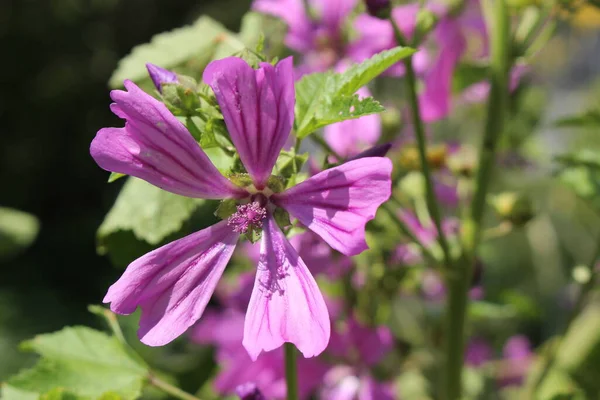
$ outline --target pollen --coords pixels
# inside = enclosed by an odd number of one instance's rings
[[[228,225],[233,228],[234,232],[241,233],[246,233],[251,228],[261,228],[262,222],[265,218],[267,214],[266,208],[262,206],[259,201],[254,201],[250,203],[237,206],[237,211],[228,218]]]

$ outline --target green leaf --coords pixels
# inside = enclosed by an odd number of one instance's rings
[[[589,149],[584,149],[575,153],[568,154],[557,157],[556,159],[561,165],[561,169],[559,170],[558,177],[561,181],[569,185],[578,196],[591,202],[595,207],[600,208],[600,175],[600,152]]]
[[[327,125],[346,120],[358,118],[362,116],[385,111],[381,104],[372,98],[359,99],[355,92],[398,61],[414,53],[413,49],[400,47],[382,52],[359,64],[354,65],[345,72],[340,74],[328,72],[305,75],[296,85],[295,129],[298,137],[303,138],[318,129]]]
[[[15,209],[0,207],[0,260],[15,256],[20,252],[31,245],[37,236],[39,229],[39,224],[38,220],[35,216]]]
[[[116,231],[123,230],[131,230],[137,238],[154,245],[159,243],[167,236],[181,229],[184,223],[203,202],[203,200],[189,198],[173,194],[156,187],[144,181],[130,177],[123,187],[114,205],[105,218],[98,231],[99,246],[102,247],[102,242],[105,237]]]
[[[140,396],[143,384],[148,373],[148,368],[133,358],[121,345],[117,339],[106,334],[86,327],[69,327],[57,332],[38,336],[22,345],[25,350],[35,351],[43,357],[33,368],[24,371],[9,379],[3,390],[3,398],[7,400],[25,399],[33,395],[50,400],[68,400],[105,398],[110,399],[134,399]]]
[[[113,263],[118,266],[125,266],[136,258],[153,249],[165,242],[179,238],[193,230],[199,230],[216,221],[213,213],[216,206],[216,202],[184,197],[167,192],[138,179],[130,177],[123,187],[113,206],[106,216],[97,233],[97,252],[102,255],[108,255]]]
[[[351,95],[392,66],[401,60],[415,53],[414,49],[407,47],[399,47],[383,51],[360,63],[354,65],[341,74],[339,85],[339,94],[346,95]]]
[[[146,63],[152,63],[168,69],[176,67],[196,58],[201,58],[211,57],[218,58],[226,56],[240,50],[244,47],[241,41],[218,22],[206,16],[201,16],[191,25],[155,35],[149,43],[134,47],[130,54],[123,58],[109,80],[109,85],[114,88],[121,87],[125,79],[136,81],[147,78]]]
[[[600,109],[592,109],[580,114],[562,118],[556,121],[556,126],[561,127],[586,128],[600,128]]]

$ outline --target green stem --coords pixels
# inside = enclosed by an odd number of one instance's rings
[[[421,117],[417,94],[417,83],[412,60],[412,56],[404,59],[406,74],[405,74],[411,111],[412,115],[412,120],[415,131],[421,166],[425,184],[426,200],[429,213],[434,223],[438,233],[438,239],[444,255],[446,266],[450,267],[452,261],[448,242],[441,226],[441,214],[435,192],[429,164],[427,158],[426,140],[423,123]],[[389,20],[393,27],[396,39],[400,45],[405,46],[406,42],[404,36],[393,18],[390,17]]]
[[[183,400],[199,400],[201,399],[176,387],[167,382],[164,381],[154,375],[149,375],[148,380],[150,384],[170,395],[173,397]]]
[[[299,400],[298,391],[298,383],[297,364],[296,360],[297,354],[295,346],[291,343],[284,343],[285,357],[285,370],[287,390],[287,400]]]
[[[491,87],[484,136],[479,155],[478,171],[475,180],[475,193],[470,207],[463,222],[461,236],[462,254],[456,268],[447,275],[448,297],[445,325],[445,355],[443,382],[443,398],[449,400],[459,400],[462,395],[462,374],[465,340],[465,331],[468,296],[477,247],[481,238],[481,226],[486,203],[486,199],[495,163],[498,140],[503,130],[508,100],[508,80],[511,58],[509,16],[504,0],[493,0],[493,4],[488,4],[487,20],[491,49],[490,72]]]
[[[341,157],[337,152],[332,149],[329,145],[322,137],[317,134],[314,134],[309,136],[312,140],[322,148],[325,152],[330,154],[334,156],[337,160],[339,162],[343,161],[345,157]]]

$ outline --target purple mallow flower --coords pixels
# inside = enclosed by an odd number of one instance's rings
[[[345,56],[345,43],[342,32],[343,24],[348,16],[357,4],[357,0],[255,0],[253,4],[254,10],[279,17],[288,24],[288,31],[285,42],[288,47],[304,56],[303,63],[300,73],[323,71],[332,67]],[[315,15],[310,15],[304,1]]]
[[[178,79],[177,75],[171,71],[150,63],[146,63],[146,67],[149,75],[154,85],[158,91],[162,93],[162,84],[167,83],[177,83]]]
[[[113,113],[126,120],[125,128],[101,128],[91,145],[91,155],[102,168],[143,179],[167,191],[189,197],[212,199],[236,199],[239,203],[237,210],[229,219],[161,247],[132,262],[119,280],[110,287],[103,301],[111,304],[111,310],[120,314],[129,314],[141,307],[139,336],[142,342],[152,346],[164,345],[182,334],[201,317],[234,250],[241,232],[251,227],[263,230],[257,273],[244,324],[244,346],[254,361],[262,351],[277,349],[285,342],[292,342],[307,358],[321,353],[329,342],[330,322],[326,305],[314,279],[275,221],[273,213],[277,207],[283,208],[335,249],[346,255],[355,255],[366,249],[365,223],[373,218],[377,209],[391,194],[391,161],[386,158],[361,158],[322,172],[283,192],[274,192],[268,185],[272,169],[293,125],[295,96],[292,58],[287,58],[274,66],[263,62],[256,71],[240,58],[231,57],[209,63],[202,78],[214,91],[231,138],[253,183],[243,187],[236,186],[218,171],[181,122],[170,113],[165,105],[144,92],[131,81],[125,81],[126,91],[111,91]]]

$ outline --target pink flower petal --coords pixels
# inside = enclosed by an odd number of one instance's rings
[[[438,58],[424,79],[425,88],[419,99],[423,121],[429,122],[436,121],[444,118],[450,113],[452,92],[452,79],[454,70],[458,63],[466,48],[466,41],[462,34],[460,27],[456,21],[449,18],[445,18],[440,21],[437,28],[437,32],[441,49]]]
[[[169,343],[183,333],[200,318],[234,250],[239,235],[231,230],[225,220],[210,227],[170,243],[151,252],[132,262],[118,281],[110,287],[103,301],[111,304],[111,311],[120,314],[130,314],[139,306],[142,310],[138,334],[142,342],[151,346],[159,346]]]
[[[327,347],[330,335],[330,323],[328,311],[322,295],[314,279],[305,264],[287,240],[271,215],[265,220],[261,248],[261,258],[258,265],[254,288],[246,315],[243,344],[252,359],[256,360],[261,351],[272,351],[287,342],[293,343],[306,358],[318,355]]]
[[[291,56],[283,60],[274,67],[268,63],[261,63],[259,70],[254,70],[242,59],[235,56],[211,62],[204,71],[203,80],[212,87],[222,111],[229,133],[243,163],[257,187],[262,189],[266,184],[277,158],[289,135],[293,124],[295,99],[293,66]]]
[[[193,138],[182,123],[171,114],[165,105],[144,92],[131,81],[124,81],[127,91],[115,90],[110,93],[115,102],[110,107],[117,116],[126,120],[125,128],[104,128],[99,131],[91,144],[90,153],[99,166],[106,170],[135,176],[163,189],[183,196],[212,199],[217,199],[242,196],[245,192],[234,185],[219,172]]]
[[[350,161],[332,169],[326,170],[291,188],[282,193],[271,196],[273,202],[286,210],[335,249],[346,255],[356,255],[368,248],[365,239],[365,224],[374,217],[377,209],[381,204],[388,200],[391,194],[391,179],[392,163],[388,158],[378,157],[369,157]]]

